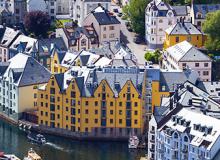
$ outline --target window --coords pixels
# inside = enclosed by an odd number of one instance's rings
[[[85,105],[88,106],[89,102],[87,101],[86,100]]]
[[[98,101],[95,101],[95,106],[98,106]]]
[[[110,115],[113,115],[114,111],[113,113],[113,110],[110,110]]]
[[[94,121],[96,125],[98,123],[98,119],[96,119]]]
[[[54,104],[50,104],[50,111],[55,111],[55,105]]]
[[[87,110],[85,110],[85,114],[89,114],[89,111]]]
[[[119,124],[122,124],[122,119],[119,119]]]
[[[178,44],[179,40],[179,37],[176,37],[176,41]]]
[[[71,98],[75,98],[76,97],[75,92],[72,91],[71,94]]]
[[[106,31],[106,27],[103,27],[103,30]]]
[[[81,42],[81,46],[86,46],[86,39],[82,39]]]
[[[138,111],[136,111],[135,110],[134,115],[138,115]]]
[[[113,102],[110,102],[110,106],[113,106]]]
[[[122,102],[119,102],[119,106],[122,106]]]
[[[114,26],[110,26],[109,29],[110,30],[114,30]]]
[[[203,71],[203,75],[206,76],[210,75],[209,74],[209,71]]]
[[[187,39],[188,42],[192,41],[191,40],[191,36],[188,36]]]
[[[106,38],[106,34],[103,34],[103,38],[105,39]]]
[[[138,106],[138,102],[135,102],[134,105],[136,108]]]
[[[208,67],[208,63],[204,63],[204,67]]]
[[[163,20],[161,19],[160,18],[159,23],[163,23]]]
[[[199,63],[195,63],[195,67],[199,67]]]
[[[110,124],[113,124],[113,119],[110,119]]]
[[[114,38],[115,37],[115,33],[114,35],[113,33],[109,35],[109,38]]]
[[[98,114],[98,110],[95,110],[95,114],[97,115]]]
[[[50,94],[55,94],[55,88],[50,88]]]
[[[168,25],[172,25],[172,21],[170,19],[168,22]]]
[[[182,63],[182,67],[185,68],[186,67],[186,63]]]

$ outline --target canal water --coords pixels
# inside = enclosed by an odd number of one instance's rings
[[[23,159],[29,149],[32,148],[45,160],[139,160],[142,155],[143,157],[146,151],[132,151],[127,149],[127,143],[121,142],[87,142],[75,141],[59,137],[49,136],[45,136],[48,142],[44,145],[40,146],[31,143],[27,140],[25,132],[20,130],[16,127],[12,126],[1,120],[0,121],[0,150],[8,154],[14,154],[20,158]]]

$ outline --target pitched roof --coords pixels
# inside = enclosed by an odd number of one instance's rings
[[[100,25],[107,25],[116,24],[120,24],[120,21],[114,16],[109,14],[109,10],[108,12],[104,7],[100,6],[99,6],[93,10],[92,13],[95,18]]]
[[[172,7],[174,10],[176,16],[186,16],[190,13],[189,12],[188,6],[172,6]]]
[[[3,76],[6,77],[8,77],[8,73],[11,72],[13,73],[14,79],[17,82],[13,82],[18,86],[25,86],[37,84],[47,83],[50,77],[50,72],[32,57],[21,53],[18,54],[13,57],[13,58],[8,61],[9,63],[9,64]]]
[[[0,44],[5,47],[10,47],[10,46],[13,42],[18,36],[20,34],[21,34],[19,30],[15,30],[11,28],[7,27],[6,27],[2,36],[1,42]]]
[[[188,22],[177,22],[177,23],[170,27],[165,31],[168,35],[188,35],[192,34],[191,35],[195,34],[195,35],[199,34],[198,35],[202,34],[201,31],[198,30],[192,23]]]
[[[181,42],[177,44],[166,49],[166,50],[169,54],[170,55],[174,58],[175,58],[176,61],[194,61],[192,62],[199,61],[212,61],[209,57],[200,51],[191,44],[189,42],[185,41],[184,41],[182,42]]]
[[[189,81],[194,84],[197,82],[199,76],[197,72],[197,71],[190,70],[182,71],[163,71],[163,69],[160,73],[160,90],[163,91],[169,91],[171,92],[175,90],[179,84],[181,84],[188,80]],[[162,89],[165,87],[165,90]],[[176,78],[177,77],[179,78]]]

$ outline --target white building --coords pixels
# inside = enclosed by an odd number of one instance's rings
[[[216,152],[216,146],[219,146],[219,140],[215,139],[217,137],[211,137],[214,133],[216,129],[219,133],[219,129],[215,128],[219,122],[215,123],[220,120],[220,114],[219,110],[220,104],[213,100],[207,92],[202,90],[189,81],[188,81],[183,84],[180,84],[171,97],[162,97],[160,106],[154,108],[154,112],[151,119],[149,123],[148,140],[148,159],[157,160],[164,159],[182,159],[187,160],[185,159],[195,160],[199,158],[202,159],[202,152],[204,151],[207,155],[205,159],[212,159],[215,155],[219,148],[218,148]],[[206,126],[206,129],[200,132],[193,131],[194,124],[198,124],[202,127]],[[206,142],[206,140],[215,146],[208,146],[206,150],[201,146]],[[205,135],[205,133],[209,127],[213,127],[210,135]],[[174,122],[172,117],[178,119],[177,116],[179,117],[182,116],[182,120],[178,120],[178,123]],[[188,135],[189,141],[185,142],[183,141],[184,135]],[[177,132],[179,138],[175,139],[173,133]],[[199,139],[202,141],[198,144],[194,143]],[[179,113],[182,112],[183,108],[185,113],[180,115]]]
[[[165,158],[168,159],[180,159],[189,160],[202,159],[209,160],[213,159],[215,155],[216,155],[220,148],[220,125],[219,127],[220,120],[200,113],[195,112],[185,108],[183,108],[176,114],[167,116],[167,121],[162,121],[159,125],[157,131],[157,135],[150,138],[156,138],[156,144],[155,144],[157,152],[155,152],[155,160],[161,160]],[[151,144],[150,148],[153,146]]]
[[[94,1],[88,0],[72,0],[70,3],[70,15],[74,21],[77,21],[80,26],[81,26],[84,19],[87,15],[99,5],[102,5],[105,9],[110,10],[111,4],[111,0],[92,0]]]
[[[0,66],[0,112],[6,116],[17,120],[21,118],[23,112],[32,110],[36,109],[37,93],[37,85],[47,83],[50,77],[50,72],[39,63],[35,59],[30,56],[20,53],[5,63],[1,63]]]
[[[146,8],[145,13],[145,37],[149,48],[154,49],[159,48],[163,48],[163,44],[165,39],[165,30],[177,22],[178,20],[183,19],[186,21],[190,21],[190,11],[189,7],[185,6],[172,7],[167,3],[166,3],[161,0],[152,0],[154,1],[150,2]]]
[[[27,10],[28,12],[33,11],[35,11],[39,10],[45,12],[47,12],[50,16],[52,20],[55,19],[57,10],[57,4],[56,6],[57,1],[55,0],[27,0]]]
[[[165,69],[172,69],[176,70],[180,69],[182,70],[188,68],[197,71],[202,81],[211,81],[212,67],[212,60],[206,55],[200,51],[188,42],[187,41],[183,41],[183,42],[177,44],[173,46],[166,49],[163,53],[163,58],[162,67]]]

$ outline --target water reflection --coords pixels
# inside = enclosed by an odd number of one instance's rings
[[[129,151],[127,148],[127,143],[111,142],[95,142],[75,141],[63,138],[51,136],[46,136],[47,141],[48,141],[45,145],[41,146],[28,142],[25,132],[21,131],[15,127],[11,126],[0,120],[0,149],[6,153],[15,153],[18,157],[22,158],[27,152],[29,148],[33,148],[37,153],[39,153],[44,160],[102,160],[139,160],[141,155],[144,156],[144,151]]]

